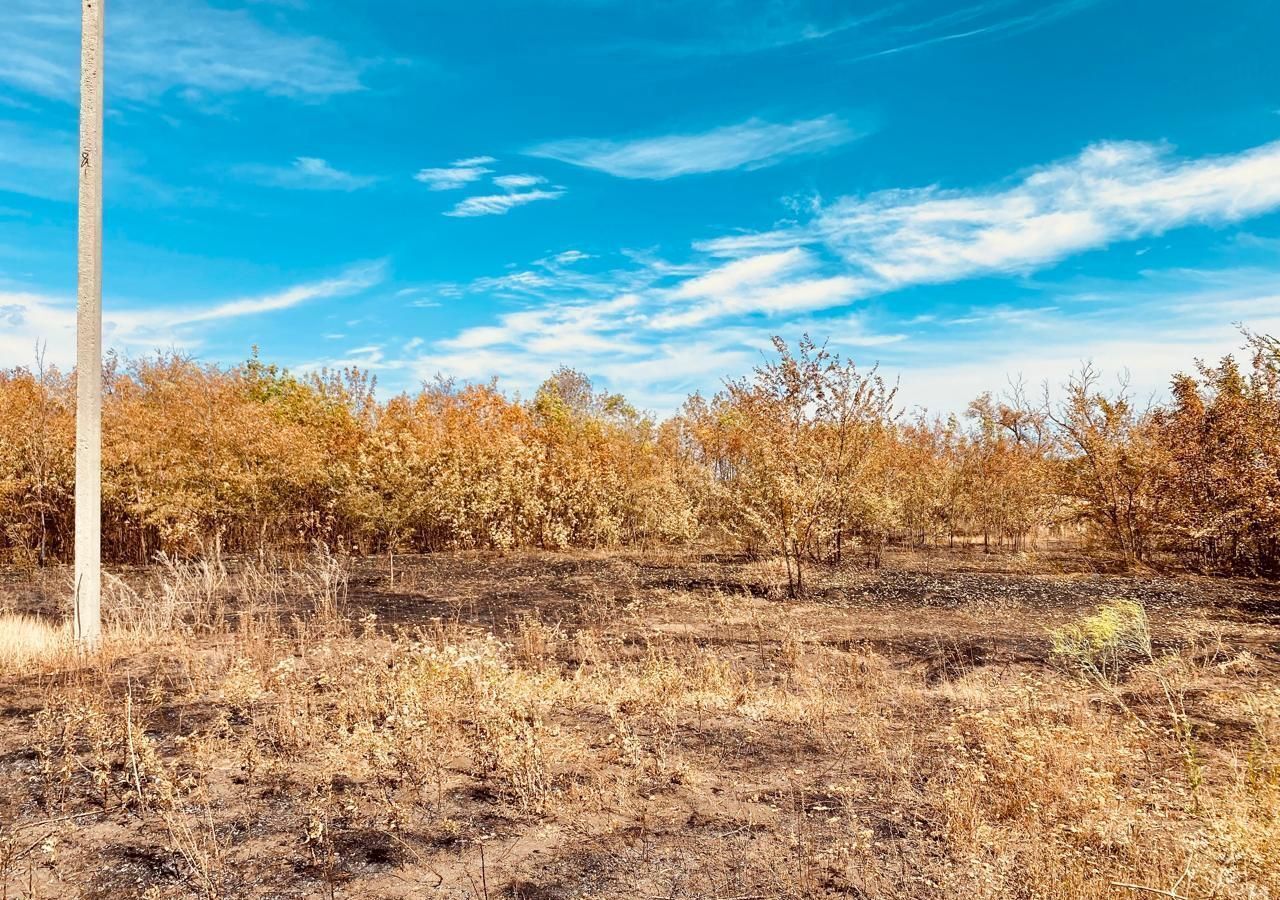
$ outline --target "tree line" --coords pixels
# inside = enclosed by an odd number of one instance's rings
[[[1166,403],[1142,406],[1122,383],[1109,389],[1096,369],[1086,365],[1061,387],[1032,396],[1022,387],[979,396],[962,415],[905,414],[891,382],[806,338],[793,347],[775,339],[776,356],[711,396],[692,395],[678,414],[660,422],[567,368],[554,373],[530,398],[512,397],[490,384],[428,383],[416,392],[379,400],[371,376],[356,369],[297,375],[253,357],[239,366],[217,367],[172,354],[105,365],[103,552],[115,561],[145,563],[159,553],[252,552],[321,542],[363,553],[472,549],[606,547],[701,542],[784,558],[798,592],[811,565],[876,559],[886,546],[968,543],[1018,550],[1051,533],[1068,531],[1135,564],[1165,554],[1199,570],[1275,573],[1280,566],[1280,341],[1247,333],[1245,361],[1232,357],[1174,376]],[[0,554],[13,562],[38,565],[69,558],[73,543],[74,374],[38,365],[0,371]]]

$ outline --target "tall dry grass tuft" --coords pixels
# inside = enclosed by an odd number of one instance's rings
[[[67,653],[71,647],[70,631],[64,626],[55,626],[38,617],[20,614],[0,614],[0,673],[6,674],[23,670],[31,666],[46,665],[54,659]]]

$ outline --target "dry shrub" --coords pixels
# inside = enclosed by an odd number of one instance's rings
[[[973,400],[963,417],[902,419],[893,386],[806,337],[794,349],[777,339],[777,357],[707,400],[695,394],[678,415],[660,423],[570,369],[559,369],[525,402],[487,385],[430,384],[415,394],[377,400],[370,375],[354,369],[297,376],[255,358],[225,369],[170,354],[107,366],[104,414],[104,551],[114,560],[147,564],[163,553],[168,565],[231,554],[303,553],[316,541],[349,551],[386,554],[390,583],[395,584],[395,555],[406,550],[635,547],[639,549],[701,541],[783,560],[788,592],[801,593],[815,563],[879,565],[887,545],[969,544],[1023,551],[1045,536],[1084,534],[1135,566],[1167,552],[1189,565],[1215,571],[1275,572],[1280,566],[1280,516],[1272,499],[1280,489],[1280,347],[1273,338],[1248,335],[1249,368],[1230,360],[1175,379],[1172,402],[1149,410],[1136,405],[1124,385],[1110,392],[1090,366],[1068,379],[1060,398],[1031,402],[1021,388]],[[0,554],[26,569],[69,558],[72,544],[74,395],[72,376],[38,366],[0,371]],[[198,621],[217,622],[216,570],[172,573],[205,584]]]

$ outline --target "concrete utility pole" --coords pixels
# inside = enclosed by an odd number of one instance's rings
[[[100,638],[101,550],[101,450],[102,382],[101,326],[103,84],[104,0],[82,0],[82,35],[78,231],[77,379],[74,579],[75,583],[75,636],[81,643],[92,645]]]

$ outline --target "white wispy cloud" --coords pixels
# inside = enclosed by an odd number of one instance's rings
[[[1006,183],[986,189],[907,188],[839,198],[818,206],[812,218],[763,232],[737,233],[694,243],[699,252],[727,258],[748,258],[799,247],[822,247],[836,254],[861,277],[878,280],[880,293],[913,284],[949,282],[982,275],[1032,272],[1078,253],[1191,225],[1225,225],[1280,209],[1280,145],[1280,140],[1235,154],[1179,160],[1168,146],[1137,142],[1105,142],[1091,145],[1075,157],[1031,169]]]
[[[847,5],[810,0],[726,0],[709,5],[703,0],[676,0],[644,9],[645,20],[669,26],[650,29],[663,37],[652,40],[623,39],[620,49],[649,51],[673,56],[716,56],[765,53],[802,45],[815,45],[812,53],[830,52],[836,60],[847,62],[917,50],[940,44],[966,40],[1009,38],[1039,28],[1099,4],[1103,0],[980,0],[951,4],[940,14],[933,13],[933,5],[909,2],[877,4],[869,10],[848,10]]]
[[[356,265],[331,278],[297,284],[280,291],[212,303],[145,308],[120,306],[109,296],[104,299],[103,334],[105,346],[123,351],[143,351],[160,347],[195,348],[216,324],[288,309],[319,299],[356,295],[386,280],[387,262],[377,261]],[[74,357],[76,315],[74,298],[43,295],[32,292],[0,292],[0,366],[29,364],[37,345],[47,346],[49,362],[68,366]]]
[[[1072,159],[1031,170],[1009,186],[988,190],[962,191],[931,188],[884,191],[864,197],[842,198],[823,208],[813,223],[800,231],[807,239],[823,242],[856,268],[893,286],[950,281],[990,273],[1032,271],[1077,253],[1194,224],[1220,224],[1236,222],[1280,207],[1280,141],[1236,154],[1190,160],[1176,160],[1167,147],[1135,142],[1111,142],[1092,145]]]
[[[989,0],[945,12],[941,15],[917,21],[900,21],[872,35],[873,40],[861,45],[859,54],[851,57],[849,61],[896,55],[943,44],[980,38],[1010,37],[1040,28],[1096,5],[1101,0],[1061,0],[1028,4],[1020,0]]]
[[[544,176],[526,173],[494,175],[491,182],[503,193],[469,196],[458,202],[443,215],[462,218],[497,215],[504,215],[514,208],[542,200],[558,199],[566,192],[562,187],[539,188],[549,182]],[[445,191],[458,189],[474,183],[494,173],[490,166],[498,161],[490,156],[478,156],[457,160],[447,167],[421,169],[414,177],[434,191]]]
[[[109,21],[111,49],[109,58],[111,90],[125,99],[150,103],[173,91],[194,104],[229,94],[252,92],[313,101],[362,89],[361,76],[365,63],[349,58],[339,45],[323,38],[285,31],[264,23],[246,9],[226,9],[198,0],[136,0],[112,9]],[[52,7],[46,0],[8,0],[0,6],[0,32],[5,33],[5,52],[0,55],[0,82],[36,95],[74,103],[78,90],[79,6]]]
[[[496,162],[495,158],[487,156],[477,156],[458,160],[446,167],[424,168],[414,175],[415,180],[427,184],[430,190],[441,191],[457,189],[479,180],[494,171],[487,166]]]
[[[955,191],[936,187],[887,191],[818,204],[805,217],[757,234],[739,233],[695,244],[695,258],[679,265],[633,253],[631,266],[597,273],[558,265],[552,257],[468,290],[498,290],[524,307],[425,346],[413,369],[423,375],[437,370],[467,378],[496,374],[523,390],[566,361],[633,393],[640,402],[669,412],[672,398],[755,364],[767,334],[811,332],[903,374],[904,400],[959,410],[977,391],[1001,387],[1006,375],[1059,379],[1087,356],[1108,367],[1128,362],[1142,389],[1159,389],[1173,370],[1239,345],[1232,321],[1280,331],[1280,269],[1150,273],[1140,283],[1044,286],[1025,277],[1076,254],[1193,225],[1222,226],[1280,209],[1280,146],[1279,142],[1228,155],[1183,159],[1166,146],[1135,143],[1097,143],[1072,158],[1030,169],[994,187]],[[1019,275],[1023,300],[976,308],[897,316],[882,302],[875,320],[857,304],[911,286],[1002,274]]]
[[[1042,287],[1030,306],[985,308],[967,315],[879,317],[853,310],[817,315],[793,305],[763,321],[729,310],[712,328],[690,327],[667,331],[661,320],[673,301],[765,284],[787,288],[789,271],[802,279],[809,270],[792,258],[733,262],[667,288],[655,287],[599,300],[553,301],[500,315],[494,323],[467,328],[452,337],[426,344],[406,365],[422,379],[439,372],[474,381],[498,375],[506,386],[528,392],[559,365],[568,364],[603,378],[644,407],[672,413],[692,390],[714,388],[722,378],[746,372],[769,352],[767,336],[778,332],[791,341],[808,332],[864,364],[879,361],[889,378],[902,378],[901,402],[944,412],[959,411],[980,391],[1003,389],[1012,380],[1025,379],[1034,393],[1043,380],[1056,386],[1086,359],[1115,374],[1127,368],[1134,391],[1141,396],[1165,391],[1172,372],[1193,369],[1197,357],[1213,360],[1241,347],[1235,321],[1268,333],[1280,333],[1280,267],[1148,272],[1141,280]]]
[[[670,412],[692,391],[758,362],[771,330],[798,337],[809,312],[847,304],[862,292],[856,278],[822,275],[820,259],[803,249],[709,264],[673,266],[660,259],[643,258],[635,267],[604,273],[587,273],[559,267],[553,256],[541,270],[523,270],[469,284],[468,291],[494,291],[525,306],[503,314],[491,323],[474,326],[424,346],[409,368],[425,379],[439,371],[463,379],[483,379],[497,374],[507,386],[529,391],[557,366],[567,363],[607,379],[611,389],[623,391],[646,407]],[[858,313],[848,312],[825,323],[828,330],[861,347],[891,343],[901,337],[869,328]]]
[[[756,169],[774,165],[790,157],[816,153],[846,144],[863,135],[837,116],[828,116],[785,123],[773,123],[754,118],[742,123],[696,133],[675,134],[624,141],[601,139],[569,139],[544,143],[530,149],[528,154],[601,171],[623,178],[661,180],[687,175],[742,169]]]
[[[813,236],[804,229],[791,227],[765,232],[745,232],[694,242],[693,250],[716,257],[740,258],[764,252],[772,252],[814,243]]]
[[[292,189],[354,191],[370,186],[379,180],[376,176],[357,175],[335,168],[324,159],[313,157],[297,157],[289,166],[243,165],[235,168],[235,174],[246,179],[270,186]]]
[[[141,314],[147,321],[170,327],[238,318],[291,308],[313,300],[355,294],[375,286],[386,279],[387,261],[376,261],[351,267],[336,277],[300,284],[275,293],[231,300],[215,304],[165,310],[149,310]]]
[[[75,314],[74,305],[32,292],[16,292],[0,291],[0,366],[29,365],[34,362],[38,347],[46,350],[48,360],[55,365],[67,365],[75,356]]]
[[[1237,322],[1264,333],[1280,334],[1280,267],[1239,267],[1223,269],[1171,269],[1145,272],[1140,279],[1043,288],[1043,299],[1052,303],[1038,308],[998,310],[935,330],[924,330],[896,349],[889,362],[902,374],[903,401],[944,410],[958,410],[981,391],[1002,389],[1010,381],[1023,380],[1035,394],[1043,384],[1055,389],[1083,362],[1090,361],[1113,377],[1126,373],[1136,399],[1165,395],[1174,372],[1193,371],[1197,358],[1213,362],[1225,355],[1239,352],[1243,341]]]
[[[505,190],[513,190],[531,187],[548,182],[546,178],[538,175],[528,174],[512,174],[493,177],[493,184]]]
[[[478,278],[469,285],[471,292],[487,293],[507,291],[522,292],[536,292],[551,288],[554,284],[554,279],[545,273],[529,270],[520,270],[503,275]]]
[[[650,21],[660,21],[664,14],[676,20],[679,27],[655,28],[653,32],[664,35],[656,40],[624,39],[621,43],[622,49],[638,49],[676,57],[721,56],[729,54],[752,54],[823,41],[853,30],[859,30],[886,17],[895,8],[890,6],[865,14],[852,14],[844,10],[830,8],[830,4],[787,2],[762,4],[759,0],[719,3],[709,6],[702,0],[687,0],[645,8],[644,15]]]
[[[350,348],[340,356],[302,362],[295,367],[298,372],[313,372],[323,369],[334,369],[357,368],[370,372],[382,372],[398,370],[405,366],[405,361],[396,357],[388,356],[386,347],[381,343]]]
[[[666,295],[667,309],[654,316],[649,323],[654,329],[667,330],[697,327],[716,320],[753,314],[787,315],[845,305],[872,292],[875,286],[870,281],[846,275],[823,277],[813,274],[820,268],[817,259],[804,249],[792,249],[733,261],[682,283]]]
[[[537,201],[557,199],[565,194],[564,190],[548,190],[511,191],[506,193],[468,197],[458,203],[443,215],[454,217],[472,217],[492,215],[504,215],[512,209]]]

